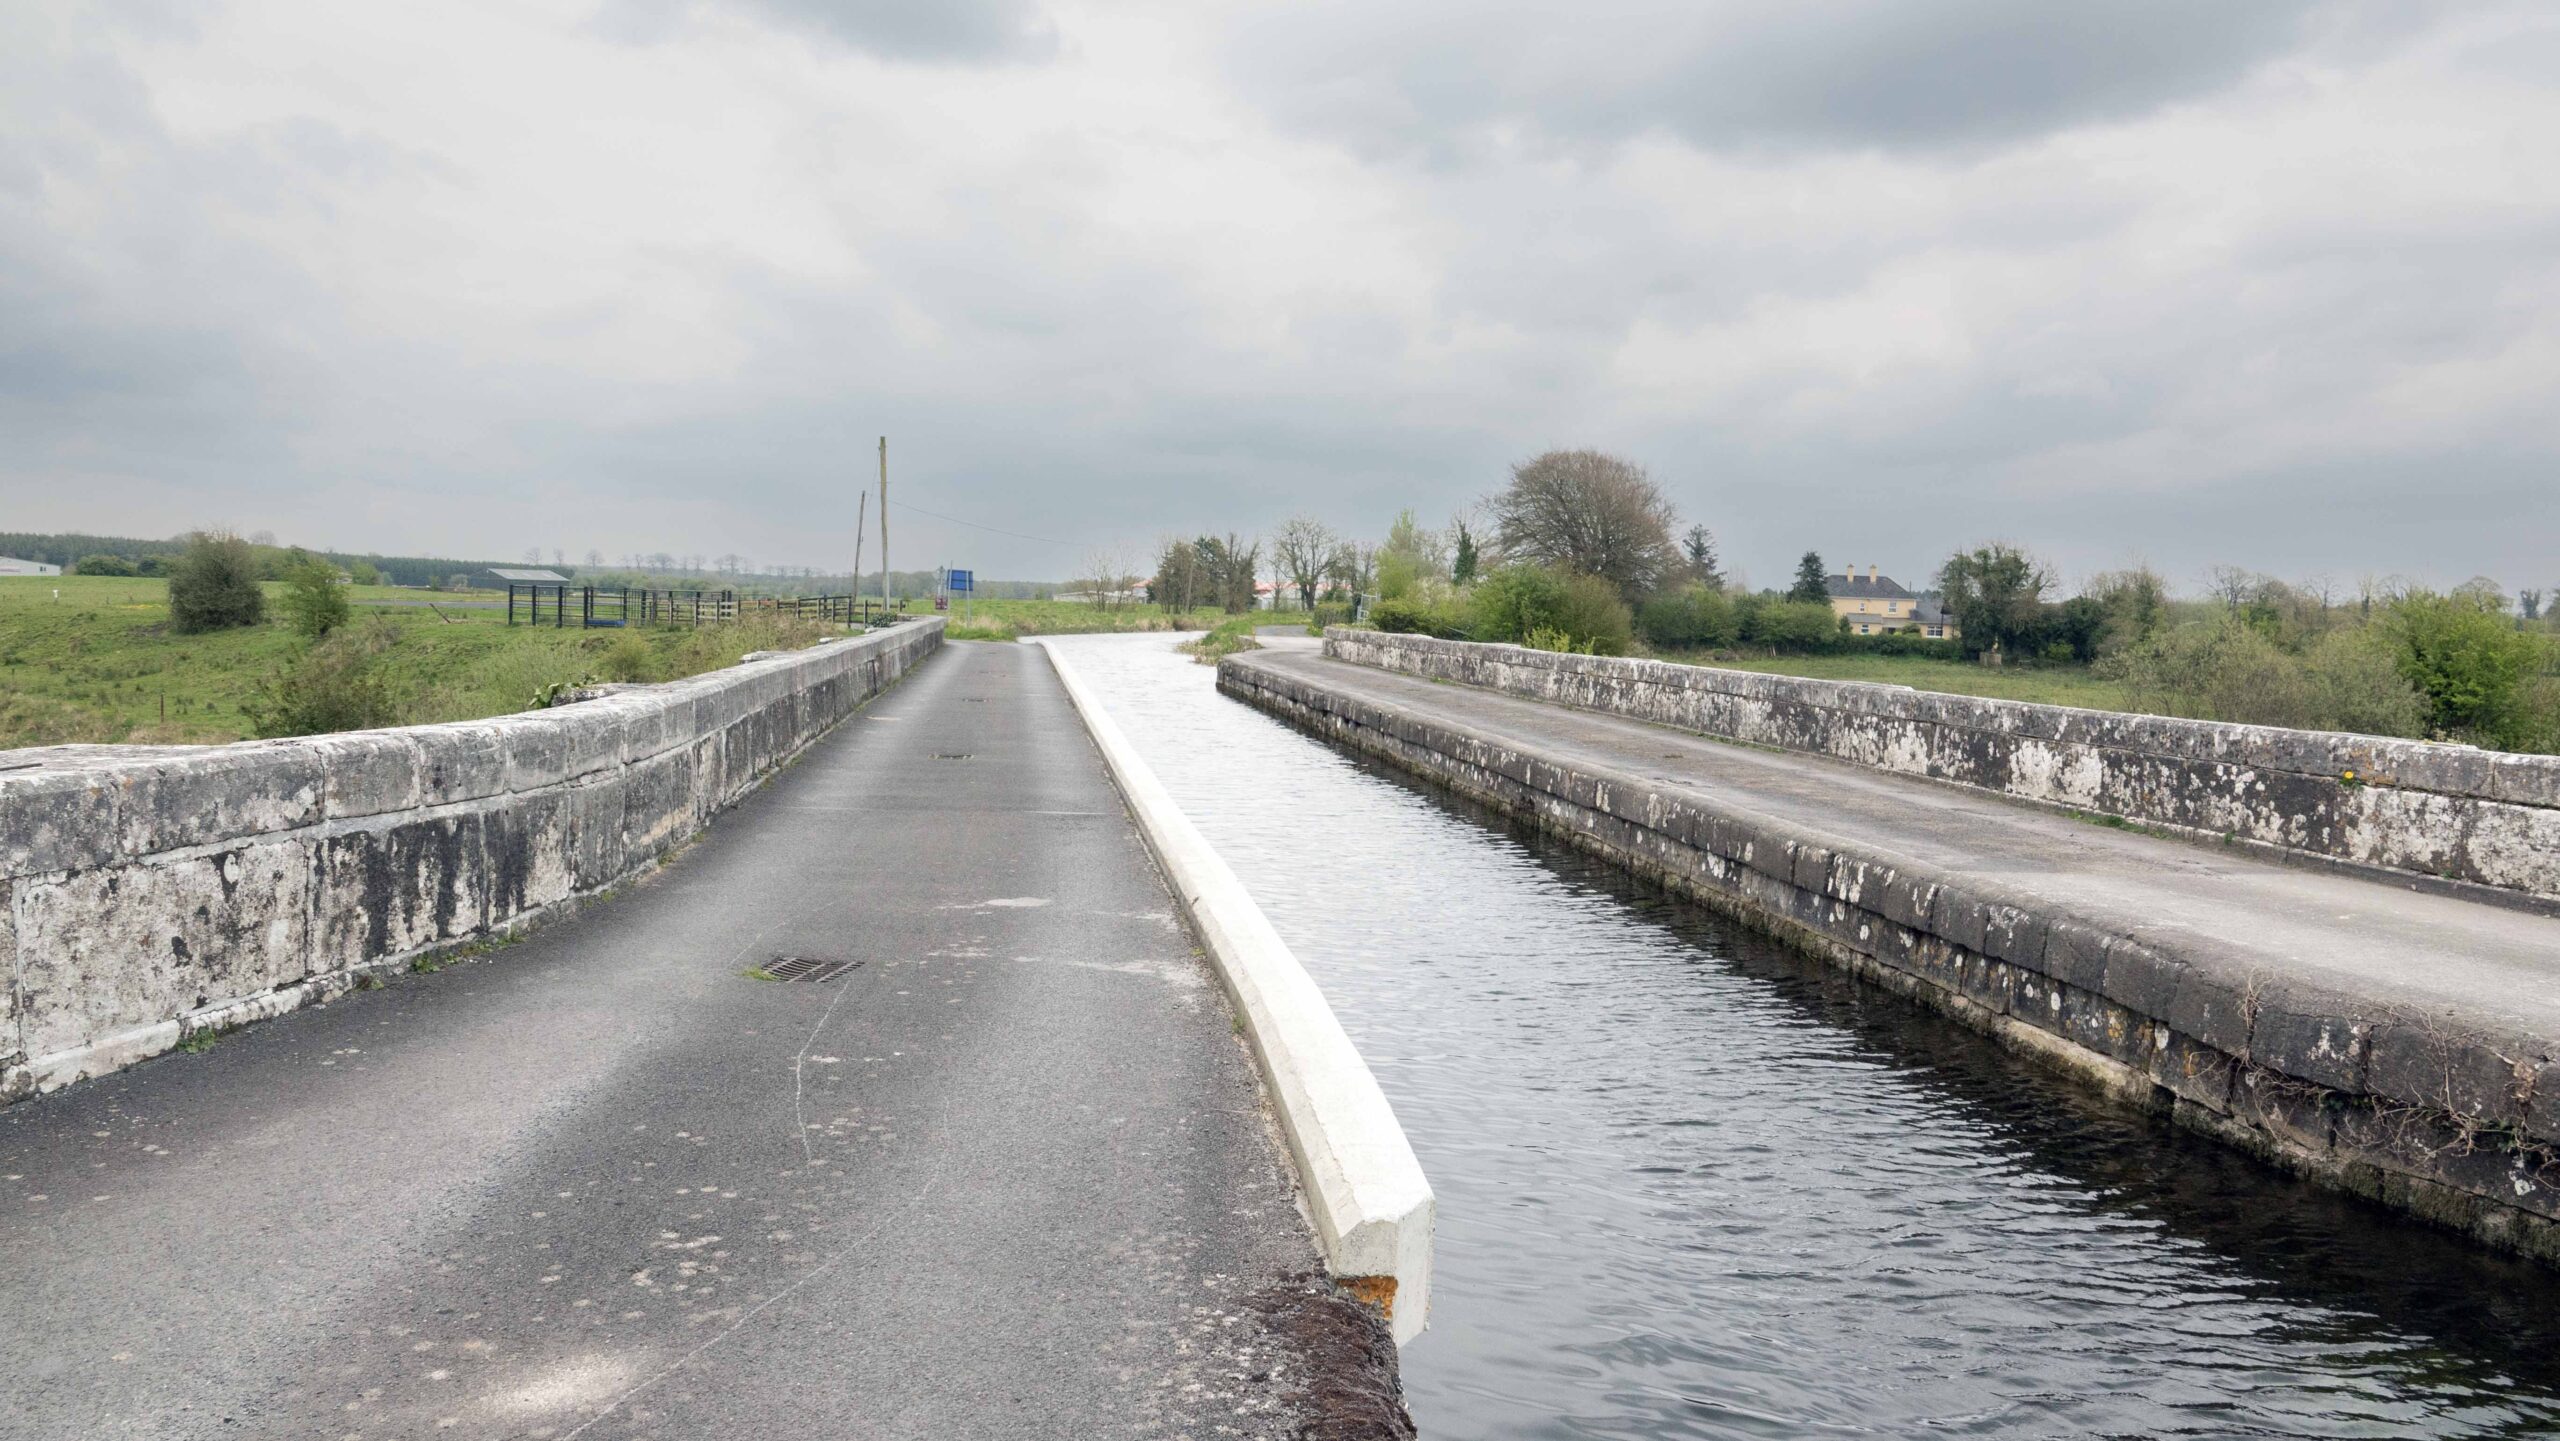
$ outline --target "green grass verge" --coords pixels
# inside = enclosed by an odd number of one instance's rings
[[[198,635],[179,635],[169,624],[165,581],[73,576],[0,578],[0,749],[64,743],[217,743],[251,736],[243,708],[261,682],[294,665],[307,643],[278,622]],[[667,680],[727,666],[749,651],[805,645],[827,633],[822,628],[763,617],[700,629],[597,630],[508,627],[503,609],[457,608],[455,601],[487,601],[488,592],[462,595],[359,586],[351,590],[357,625],[380,624],[392,633],[379,664],[407,723],[470,719],[522,710],[544,687],[585,679]]]
[[[954,603],[947,617],[946,639],[1008,640],[1039,635],[1192,630],[1205,630],[1224,617],[1214,612],[1178,613],[1161,606],[1136,603],[1105,608],[1083,603],[1042,600],[985,600]]]
[[[1824,679],[1896,684],[1927,691],[2115,711],[2134,711],[2120,684],[2094,676],[2085,667],[2044,665],[1994,669],[1966,662],[1866,654],[1785,656],[1724,660],[1676,653],[1663,655],[1662,659],[1723,668]]]

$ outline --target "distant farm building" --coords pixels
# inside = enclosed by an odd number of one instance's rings
[[[0,556],[0,576],[57,576],[62,573],[61,566],[41,562],[24,560],[12,557]]]

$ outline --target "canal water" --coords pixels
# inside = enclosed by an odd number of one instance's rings
[[[1402,1353],[1409,1403],[1426,1437],[2174,1436],[2445,1437],[2560,1435],[2560,1283],[2095,1100],[1934,1015],[1853,984],[1698,908],[1295,731],[1215,692],[1212,675],[1157,636],[1071,638],[1064,651],[1314,974],[1379,1078],[1440,1198],[1432,1328]]]

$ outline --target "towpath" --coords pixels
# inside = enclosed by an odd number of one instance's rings
[[[1989,892],[2030,895],[2055,912],[2180,953],[2216,955],[2374,1006],[2560,1040],[2560,918],[2418,890],[2379,878],[2299,867],[2241,852],[2105,827],[2017,802],[1821,758],[1734,745],[1651,724],[1407,676],[1330,658],[1309,645],[1251,653],[1233,663],[1303,678],[1355,700],[1397,706],[1575,769],[1611,771],[1711,795],[1718,806],[1758,813],[1871,854],[1908,857]]]
[[[596,909],[499,952],[297,1014],[0,1113],[0,1310],[11,1331],[0,1370],[0,1437],[455,1436],[1015,1437],[1294,1433],[1288,1390],[1305,1369],[1266,1307],[1317,1262],[1230,1019],[1045,658],[1032,647],[954,645],[811,750],[657,875]],[[789,956],[857,964],[832,982],[783,984],[743,975]]]

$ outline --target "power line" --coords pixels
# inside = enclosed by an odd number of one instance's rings
[[[937,519],[975,529],[1019,539],[1066,548],[1067,544],[1047,538],[1028,535],[957,518],[935,512],[902,500],[898,503],[900,507]]]

